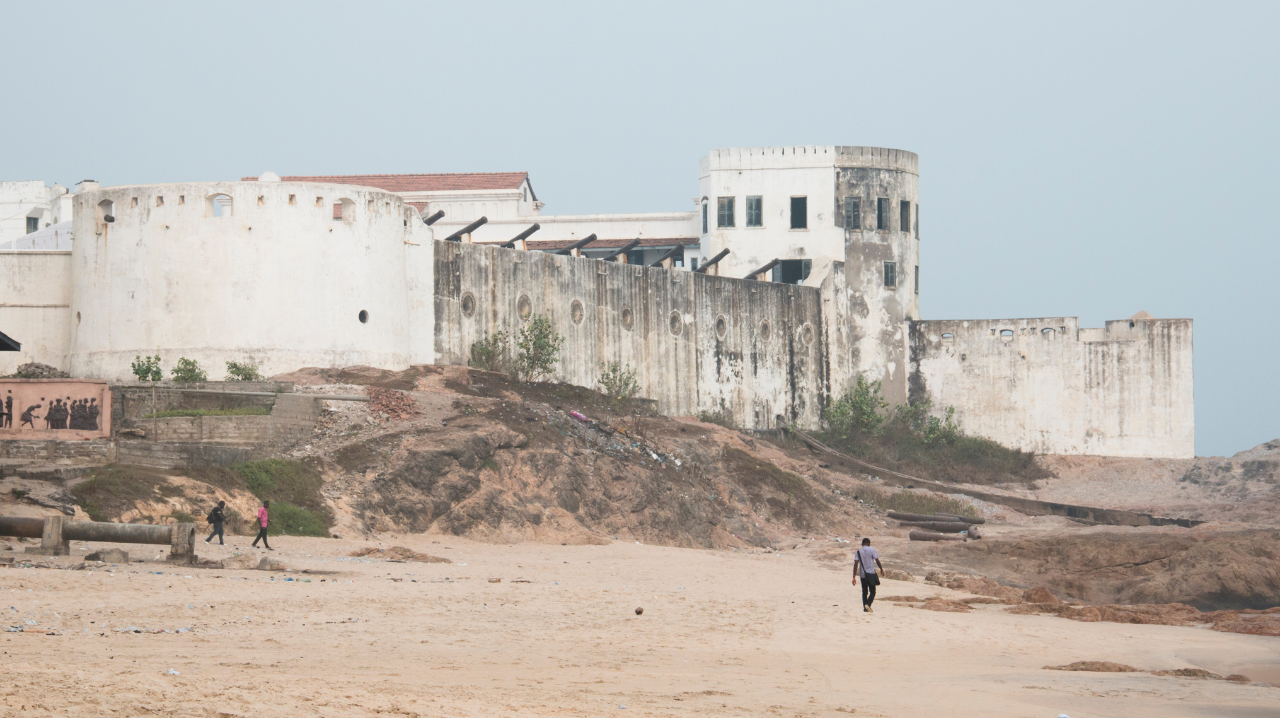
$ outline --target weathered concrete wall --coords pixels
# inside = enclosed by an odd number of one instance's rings
[[[111,437],[112,395],[106,383],[71,379],[37,380],[0,379],[0,440],[37,440],[44,439],[75,440]]]
[[[436,242],[436,343],[439,363],[466,364],[471,343],[494,331],[517,332],[522,318],[536,312],[548,315],[565,339],[555,379],[584,386],[595,386],[601,362],[620,361],[636,368],[642,396],[656,400],[664,413],[686,415],[702,411],[725,412],[742,426],[769,428],[780,420],[813,427],[818,423],[825,362],[820,292],[813,288],[732,279],[476,245]]]
[[[70,307],[71,299],[71,253],[67,251],[20,251],[0,251],[0,330],[23,345],[21,352],[0,352],[0,375],[12,374],[18,365],[30,362],[37,362],[64,369],[72,322]]]
[[[923,321],[911,322],[911,399],[931,399],[937,406],[954,406],[962,430],[1036,453],[1182,458],[1194,457],[1194,416],[1191,319],[1167,319],[1108,321],[1104,329],[1081,329],[1073,316],[1035,319]]]

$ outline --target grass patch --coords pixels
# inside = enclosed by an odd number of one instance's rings
[[[798,528],[804,529],[812,526],[817,515],[826,510],[825,502],[805,479],[793,473],[784,471],[769,462],[763,461],[744,451],[726,446],[722,460],[727,474],[735,479],[746,493],[754,506],[767,505],[773,518],[785,518]]]
[[[190,514],[180,510],[175,509],[170,513],[169,517],[174,519],[176,523],[205,523],[200,521],[195,517]]]
[[[225,409],[176,409],[160,411],[142,416],[143,419],[160,418],[214,416],[263,416],[271,414],[271,409],[264,407],[237,407]]]
[[[316,512],[285,502],[273,502],[269,510],[270,514],[270,522],[268,528],[269,535],[287,535],[328,537],[331,523],[326,523]]]
[[[71,488],[70,493],[93,521],[111,521],[139,501],[149,501],[161,498],[159,487],[168,485],[164,474],[137,467],[123,467],[116,465],[95,468],[90,474],[91,478]]]
[[[891,420],[878,434],[854,432],[842,437],[829,433],[814,435],[819,441],[875,465],[925,479],[984,485],[1003,483],[1033,484],[1037,480],[1050,478],[1054,475],[1038,463],[1033,453],[1012,449],[982,437],[959,435],[952,442],[928,441],[922,433]]]
[[[702,411],[698,413],[697,418],[700,422],[715,424],[727,428],[732,429],[736,428],[729,417],[725,413],[717,412]]]
[[[230,468],[242,478],[245,487],[259,499],[271,501],[269,534],[328,536],[335,519],[322,497],[323,479],[318,471],[302,462],[282,459],[264,459],[241,463]]]
[[[907,513],[930,514],[944,513],[978,518],[976,511],[971,505],[953,499],[914,492],[906,490],[891,492],[865,486],[858,489],[857,498],[872,506],[883,510]]]

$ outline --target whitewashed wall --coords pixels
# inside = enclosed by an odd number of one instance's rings
[[[963,431],[1037,453],[1177,458],[1194,457],[1194,410],[1191,319],[1125,320],[1107,322],[1105,329],[1080,329],[1076,317],[1057,317],[1036,319],[924,321],[911,323],[912,399],[930,398],[938,407],[953,406]]]
[[[11,374],[17,366],[29,362],[37,362],[64,369],[70,338],[71,319],[70,314],[71,289],[70,274],[71,253],[66,251],[19,251],[0,251],[0,330],[23,346],[21,352],[0,352],[0,375]]]

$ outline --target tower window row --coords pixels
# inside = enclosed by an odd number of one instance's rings
[[[898,205],[897,231],[909,233],[919,240],[919,205],[906,200],[899,200]],[[861,197],[845,196],[842,201],[843,225],[846,229],[866,230],[871,228],[864,226],[864,215]],[[716,227],[720,229],[736,229],[736,196],[716,197]],[[807,196],[791,196],[789,200],[789,229],[802,230],[808,228],[807,209]],[[764,226],[764,205],[762,196],[746,195],[745,227],[755,228]],[[892,231],[893,201],[889,198],[877,198],[875,205],[875,231]],[[702,206],[702,233],[706,234],[709,230],[709,207],[705,202]]]

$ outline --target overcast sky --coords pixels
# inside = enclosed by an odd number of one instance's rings
[[[698,159],[711,148],[803,144],[868,145],[912,150],[921,157],[922,255],[921,311],[924,319],[1078,316],[1085,327],[1137,313],[1195,319],[1196,442],[1199,455],[1228,455],[1280,436],[1280,329],[1270,321],[1280,308],[1279,123],[1280,3],[725,3],[521,3],[233,2],[214,3],[0,3],[2,71],[0,180],[41,179],[69,186],[85,177],[112,184],[234,179],[271,170],[283,175],[528,170],[547,214],[688,210],[697,191]]]

